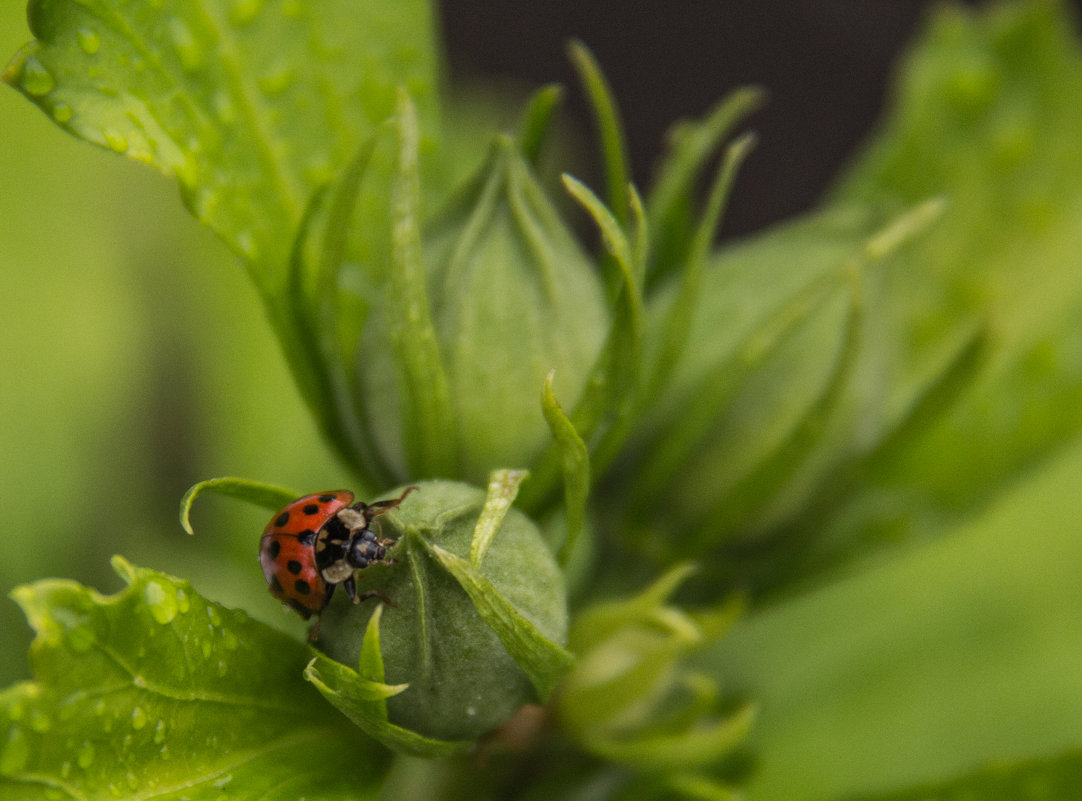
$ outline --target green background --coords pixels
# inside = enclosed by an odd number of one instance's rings
[[[349,477],[330,460],[305,415],[241,265],[182,209],[174,184],[150,170],[71,139],[13,90],[0,92],[0,285],[4,327],[0,348],[0,510],[4,534],[0,591],[45,576],[71,577],[112,592],[120,585],[107,566],[110,553],[124,553],[132,562],[187,577],[205,595],[297,632],[303,627],[266,595],[254,553],[265,513],[213,499],[195,512],[196,537],[188,539],[175,520],[180,495],[192,482],[215,475],[243,475],[308,491],[349,485]],[[949,776],[989,760],[1046,754],[1078,745],[1082,721],[1082,492],[1082,447],[1072,444],[958,529],[932,542],[915,544],[842,580],[765,610],[746,620],[710,659],[730,685],[760,699],[762,715],[753,735],[761,770],[751,789],[752,799],[817,799]],[[0,604],[0,681],[26,677],[25,650],[30,634],[13,603]],[[19,4],[9,3],[0,16],[0,51],[8,55],[29,38]]]

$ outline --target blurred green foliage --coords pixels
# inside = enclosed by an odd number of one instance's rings
[[[281,357],[256,295],[241,264],[183,208],[174,183],[126,159],[76,141],[13,91],[0,91],[0,295],[4,300],[5,333],[0,339],[0,454],[0,508],[5,518],[4,559],[0,561],[0,591],[5,595],[17,584],[44,576],[67,576],[107,590],[119,586],[108,568],[108,556],[122,552],[135,562],[187,576],[214,599],[249,609],[276,625],[301,631],[300,623],[265,602],[265,584],[255,567],[256,533],[266,524],[265,512],[213,500],[193,515],[215,521],[190,540],[176,523],[176,507],[184,491],[202,477],[231,473],[254,475],[290,486],[346,486],[350,478],[322,447]],[[26,676],[25,649],[31,634],[14,603],[0,603],[0,682]],[[22,15],[8,8],[0,18],[0,47],[10,54],[30,38]]]
[[[853,534],[882,541],[917,532],[929,539],[828,587],[781,599],[739,624],[725,642],[700,658],[704,667],[758,701],[762,714],[752,739],[760,768],[749,789],[755,801],[835,798],[960,775],[993,758],[1016,759],[1077,749],[1082,721],[1082,615],[1079,485],[1082,481],[1079,320],[1082,162],[1076,142],[1082,105],[1078,46],[1056,3],[1031,0],[975,26],[962,11],[946,13],[911,65],[897,101],[904,109],[831,197],[831,204],[874,203],[888,214],[943,191],[951,203],[942,225],[896,261],[881,292],[902,298],[891,321],[913,348],[955,338],[957,319],[970,314],[990,331],[991,357],[954,411],[913,434],[909,445],[855,478],[792,529],[820,539],[828,557],[851,544]],[[121,551],[137,562],[186,576],[207,595],[299,632],[300,624],[268,603],[253,555],[264,513],[208,504],[198,538],[187,539],[175,522],[175,506],[185,487],[210,474],[252,475],[289,486],[345,486],[351,482],[320,445],[242,268],[183,211],[169,180],[73,141],[13,92],[0,92],[0,294],[5,300],[6,333],[1,342],[0,500],[7,532],[0,588],[45,575],[68,576],[112,590],[106,555]],[[19,677],[28,634],[12,604],[0,607],[0,682]],[[884,361],[912,385],[928,378],[910,352],[894,351]],[[30,36],[12,15],[0,18],[0,47],[11,53]],[[914,274],[908,266],[946,266]]]

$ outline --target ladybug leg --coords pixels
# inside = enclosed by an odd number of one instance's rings
[[[387,596],[378,590],[369,590],[358,596],[358,603],[373,597],[378,597],[389,606],[397,608],[397,604]]]
[[[317,617],[316,621],[313,625],[309,632],[307,640],[309,643],[313,643],[318,640],[322,619],[321,617]]]
[[[356,585],[354,576],[352,575],[342,583],[347,595],[354,604],[360,603],[356,591]]]

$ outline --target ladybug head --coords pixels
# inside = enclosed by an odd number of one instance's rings
[[[375,533],[370,528],[366,528],[362,531],[358,532],[351,538],[346,557],[349,563],[357,568],[367,567],[371,563],[383,561],[386,554],[386,548],[384,542],[378,539]]]

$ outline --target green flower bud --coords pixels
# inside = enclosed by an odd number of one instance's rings
[[[569,657],[557,644],[566,641],[567,610],[562,576],[537,527],[524,515],[508,507],[520,477],[509,471],[495,475],[488,494],[464,484],[444,481],[425,482],[401,507],[379,519],[383,537],[397,540],[387,553],[393,564],[373,564],[357,573],[358,592],[377,591],[387,598],[382,606],[376,598],[355,606],[341,593],[324,612],[317,645],[332,659],[362,675],[316,660],[316,685],[336,704],[350,684],[337,678],[344,674],[385,687],[386,708],[353,704],[342,709],[377,737],[392,724],[388,744],[418,753],[440,753],[429,747],[433,741],[468,741],[503,724],[523,705],[543,698],[567,668]],[[382,675],[371,676],[371,622],[378,609],[378,654]],[[419,745],[400,735],[403,728],[412,737],[430,738]]]
[[[891,423],[882,400],[892,389],[882,368],[882,350],[891,346],[875,264],[937,215],[940,205],[929,202],[883,225],[880,217],[838,210],[778,229],[770,237],[725,250],[706,273],[690,313],[688,347],[628,451],[624,465],[627,519],[641,533],[641,546],[665,559],[698,557],[736,540],[745,541],[783,530],[870,444],[884,437]],[[670,298],[661,295],[651,307],[651,341],[660,341]]]
[[[685,564],[671,570],[638,596],[591,607],[578,616],[571,633],[571,647],[578,661],[562,685],[556,707],[563,730],[586,749],[608,760],[624,762],[640,770],[690,769],[717,761],[743,740],[755,712],[747,705],[728,717],[720,712],[716,680],[688,668],[689,657],[715,643],[736,618],[739,606],[731,603],[703,612],[689,613],[665,602],[692,570]]]
[[[570,409],[581,396],[609,329],[609,313],[598,271],[559,217],[511,138],[496,139],[484,166],[453,204],[419,235],[414,254],[422,264],[404,270],[412,284],[396,288],[392,279],[388,300],[373,303],[362,337],[358,374],[370,442],[400,481],[419,476],[461,477],[474,482],[484,481],[489,471],[500,465],[533,466],[552,441],[539,401],[547,374],[554,370],[555,393]],[[394,302],[395,292],[412,292],[413,306]]]

